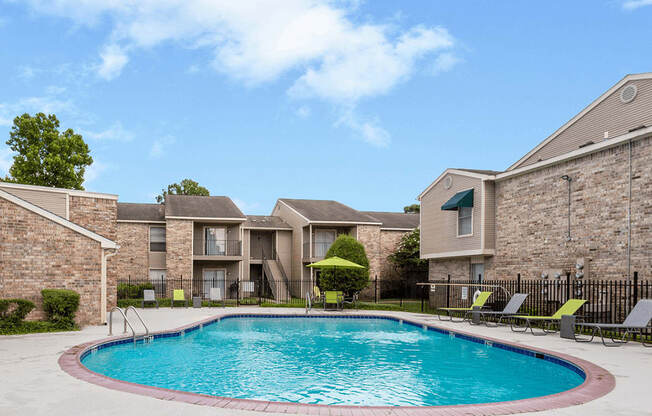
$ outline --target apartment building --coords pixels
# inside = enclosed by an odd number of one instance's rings
[[[80,305],[76,320],[81,324],[98,324],[106,321],[106,310],[116,305],[116,284],[117,274],[116,263],[113,257],[117,249],[117,195],[0,182],[0,298],[21,298],[33,301],[38,306],[29,316],[35,319],[43,318],[41,290],[45,288],[76,290],[80,295]]]
[[[429,260],[429,279],[443,279],[450,275],[455,279],[515,279],[518,272],[525,278],[554,278],[570,272],[575,277],[598,279],[628,279],[635,270],[648,278],[652,273],[652,72],[626,76],[503,172],[469,169],[447,169],[418,196],[421,206],[421,257]]]

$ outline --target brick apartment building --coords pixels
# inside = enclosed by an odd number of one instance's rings
[[[429,260],[429,279],[434,280],[444,279],[450,274],[453,279],[510,279],[519,273],[525,278],[550,278],[568,273],[594,279],[623,279],[631,277],[634,271],[647,278],[652,275],[652,72],[625,77],[555,132],[503,172],[469,169],[447,169],[418,197],[421,202],[421,257]]]

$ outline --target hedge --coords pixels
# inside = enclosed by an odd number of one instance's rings
[[[25,318],[35,307],[34,303],[28,300],[20,299],[0,299],[0,329],[9,331],[19,327]]]
[[[77,328],[74,319],[79,306],[80,297],[78,293],[72,290],[54,289],[45,289],[41,291],[43,299],[43,308],[47,316],[49,321],[53,323],[57,328],[67,330]]]
[[[119,283],[117,286],[117,293],[118,299],[130,299],[143,298],[143,294],[144,290],[153,290],[155,286],[151,283],[133,284],[125,283]]]

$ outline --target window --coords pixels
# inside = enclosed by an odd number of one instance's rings
[[[459,207],[458,212],[458,236],[472,235],[472,215],[473,207]]]
[[[150,252],[166,252],[166,231],[165,227],[150,227]]]

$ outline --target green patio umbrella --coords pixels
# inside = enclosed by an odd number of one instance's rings
[[[326,269],[330,268],[335,269],[339,268],[344,269],[364,269],[365,267],[351,261],[335,256],[307,265],[307,267],[313,268]]]

